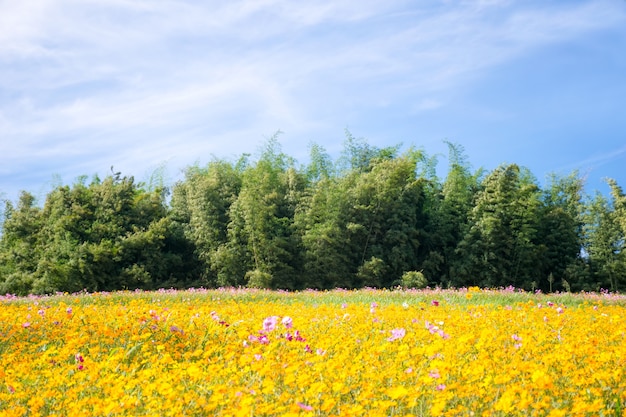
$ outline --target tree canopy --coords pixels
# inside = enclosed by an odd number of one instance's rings
[[[157,171],[148,184],[138,183],[132,177],[113,172],[104,179],[79,177],[73,185],[59,185],[50,191],[40,206],[33,195],[23,191],[16,203],[6,201],[2,211],[0,245],[0,292],[17,294],[204,286],[245,286],[280,289],[386,287],[411,284],[450,287],[517,287],[529,290],[624,290],[626,286],[626,197],[617,182],[609,179],[610,195],[585,196],[583,180],[576,171],[565,176],[551,175],[542,187],[529,170],[515,164],[504,164],[488,172],[483,169],[473,170],[461,145],[449,143],[447,176],[440,180],[436,174],[437,158],[415,148],[400,152],[400,146],[379,149],[348,133],[341,156],[335,161],[319,144],[311,144],[309,163],[302,166],[282,151],[277,135],[267,140],[256,159],[245,154],[235,161],[214,158],[205,166],[187,167],[184,178],[168,188]]]

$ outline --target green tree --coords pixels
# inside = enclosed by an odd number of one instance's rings
[[[35,206],[35,197],[27,192],[21,192],[16,208],[10,201],[5,202],[4,219],[2,226],[2,234],[0,238],[0,293],[12,293],[22,295],[29,293],[32,289],[33,281],[33,275],[37,268],[38,261],[41,255],[41,251],[38,239],[43,220],[41,209]]]
[[[310,193],[303,199],[297,211],[295,225],[301,237],[304,253],[304,271],[308,286],[319,288],[341,287],[348,288],[364,286],[387,287],[399,283],[403,273],[417,268],[419,256],[419,236],[422,217],[424,181],[416,179],[416,165],[422,154],[412,150],[399,157],[391,157],[383,150],[381,156],[377,156],[377,150],[362,144],[358,149],[366,149],[368,158],[353,158],[357,161],[367,160],[367,166],[359,162],[337,177],[323,179],[315,183]],[[349,153],[355,155],[354,145]]]
[[[483,182],[483,187],[477,196],[476,204],[469,215],[469,229],[457,248],[462,259],[462,263],[459,268],[459,275],[464,285],[477,285],[483,287],[517,286],[530,289],[535,275],[534,269],[538,260],[536,247],[538,210],[540,206],[540,196],[539,189],[529,172],[513,164],[502,166],[491,172]]]
[[[170,216],[178,227],[182,229],[183,234],[193,247],[194,256],[199,262],[198,281],[201,285],[210,287],[218,285],[218,267],[216,259],[220,256],[220,248],[228,242],[227,232],[230,221],[230,211],[232,204],[236,201],[242,185],[242,173],[237,166],[222,160],[213,160],[206,168],[190,167],[185,174],[185,180],[176,184],[173,189]]]
[[[424,235],[423,228],[425,221],[423,216],[425,187],[426,181],[416,178],[416,169],[422,153],[418,151],[410,150],[403,155],[392,159],[382,158],[373,163],[370,171],[359,175],[348,195],[353,200],[349,208],[349,220],[348,229],[353,256],[359,269],[372,259],[381,259],[384,265],[380,270],[385,270],[386,274],[379,274],[381,280],[376,286],[388,287],[399,283],[401,277],[404,272],[418,269],[419,261],[424,258],[420,251],[420,234]]]
[[[296,205],[306,182],[304,176],[295,170],[293,160],[281,152],[276,134],[266,142],[258,162],[245,168],[242,174],[241,190],[229,210],[228,241],[218,249],[216,260],[219,271],[220,284],[236,285],[247,284],[251,277],[265,277],[258,282],[264,282],[274,288],[283,288],[292,289],[298,287],[297,274],[300,268],[300,248],[297,235],[293,233],[293,222]]]
[[[323,147],[317,144],[313,143],[310,147],[309,157],[310,161],[306,168],[306,176],[309,184],[334,176],[334,164],[330,156]]]
[[[184,286],[188,277],[184,272],[188,267],[184,253],[180,253],[181,246],[180,237],[176,236],[170,219],[166,217],[167,211],[162,190],[147,191],[137,186],[132,178],[115,174],[102,181],[96,178],[89,186],[85,185],[85,177],[81,177],[73,186],[58,186],[48,194],[43,209],[34,208],[32,196],[24,194],[17,211],[11,210],[10,218],[5,221],[2,242],[2,257],[10,256],[15,260],[12,267],[15,275],[9,275],[4,281],[2,289],[6,291],[16,288],[21,292],[50,293],[57,291],[107,291],[126,288],[141,288],[150,289],[165,285]],[[21,261],[15,250],[28,247],[29,259],[26,263]]]
[[[623,229],[623,221],[621,216],[623,212],[623,196],[620,189],[615,182],[609,181],[611,188],[611,201],[598,192],[587,206],[585,226],[586,242],[584,249],[587,255],[590,269],[593,279],[581,289],[590,290],[609,289],[613,291],[623,290],[626,283],[624,278],[626,274],[626,262],[624,250],[626,236]]]
[[[539,217],[538,232],[538,258],[536,287],[544,291],[563,289],[563,282],[567,286],[576,288],[581,278],[579,270],[573,265],[579,263],[583,242],[582,201],[584,184],[576,171],[566,177],[551,175],[547,186],[543,191],[541,208],[538,213]]]
[[[353,286],[352,274],[354,274],[349,257],[349,241],[347,229],[347,208],[349,204],[348,191],[350,187],[351,177],[341,178],[321,178],[310,187],[307,194],[300,199],[294,218],[294,227],[303,248],[303,261],[302,286],[309,288],[329,289],[335,287],[348,288]]]
[[[395,158],[398,152],[399,146],[387,147],[382,149],[369,145],[365,139],[361,138],[356,138],[346,129],[345,133],[346,137],[343,146],[343,150],[338,163],[340,170],[345,173],[353,172],[362,173],[367,172],[373,167],[373,163],[382,160],[389,160]]]
[[[623,235],[626,235],[626,197],[622,189],[614,179],[610,178],[606,180],[610,187],[611,191],[612,205],[614,209],[616,223],[618,224]]]
[[[480,183],[483,173],[480,169],[472,173],[462,145],[446,142],[448,148],[448,172],[445,180],[441,186],[435,181],[431,181],[433,184],[431,193],[427,195],[429,210],[427,230],[428,237],[426,241],[428,246],[428,255],[423,264],[424,271],[426,275],[437,278],[435,283],[444,286],[461,286],[465,283],[460,281],[455,271],[459,268],[459,263],[463,261],[458,257],[457,245],[463,238],[468,226],[468,217],[473,207],[475,198],[480,188]]]

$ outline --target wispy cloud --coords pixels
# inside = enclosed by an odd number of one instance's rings
[[[281,128],[300,140],[318,138],[368,116],[371,112],[402,102],[406,114],[445,108],[457,88],[487,75],[491,69],[544,46],[579,38],[591,33],[626,23],[624,8],[608,0],[544,4],[540,2],[480,1],[442,2],[418,6],[408,1],[331,1],[243,0],[227,2],[100,0],[31,0],[24,2],[0,0],[0,174],[7,175],[45,164],[56,158],[64,162],[51,165],[70,172],[108,160],[136,160],[135,166],[151,166],[156,159],[178,158],[182,164],[206,151],[224,155],[250,150],[260,137]]]
[[[567,167],[569,169],[583,168],[584,169],[592,170],[600,168],[603,165],[613,162],[619,158],[626,157],[626,146],[625,144],[624,146],[603,152],[594,154]],[[626,158],[625,158],[624,162],[626,163]]]

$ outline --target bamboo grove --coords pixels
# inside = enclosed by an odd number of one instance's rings
[[[334,161],[320,145],[310,145],[310,162],[303,166],[282,152],[276,135],[268,140],[255,158],[245,154],[235,161],[214,159],[205,166],[188,166],[184,179],[170,186],[141,183],[115,172],[103,179],[80,177],[72,186],[60,185],[49,192],[41,205],[30,192],[22,192],[17,203],[5,202],[0,240],[0,293],[18,294],[137,289],[244,286],[287,290],[374,287],[509,287],[546,291],[623,291],[626,286],[626,259],[623,249],[626,232],[626,198],[616,181],[608,180],[612,195],[585,195],[583,179],[575,172],[566,176],[551,175],[542,187],[529,170],[511,163],[490,171],[472,170],[461,145],[449,143],[448,170],[444,179],[436,177],[437,159],[416,148],[400,152],[399,146],[380,149],[348,134],[342,155]]]

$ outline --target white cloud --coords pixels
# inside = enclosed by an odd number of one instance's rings
[[[223,154],[251,151],[250,144],[280,128],[291,136],[320,140],[316,135],[339,131],[372,109],[391,108],[406,101],[406,114],[444,108],[457,89],[475,78],[485,77],[492,68],[547,45],[579,39],[594,31],[626,24],[624,7],[608,0],[546,4],[490,0],[434,3],[426,6],[400,0],[387,2],[339,0],[331,1],[246,0],[223,2],[148,0],[0,0],[0,129],[0,166],[14,170],[45,158],[79,157],[135,161],[177,158],[186,160],[207,151]]]

